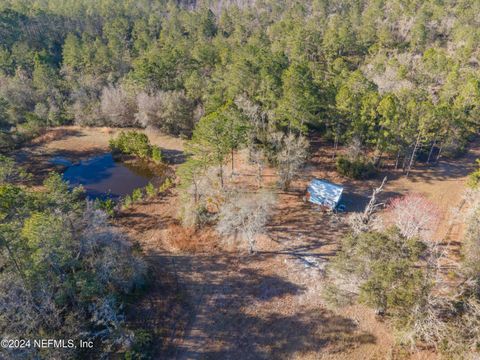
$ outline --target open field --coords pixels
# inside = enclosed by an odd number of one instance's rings
[[[129,312],[129,322],[154,330],[161,339],[157,351],[177,359],[260,359],[267,358],[312,359],[374,359],[397,358],[393,338],[385,323],[379,322],[371,310],[361,306],[350,307],[339,312],[326,309],[321,300],[320,295],[324,266],[337,249],[338,239],[348,230],[344,220],[347,214],[328,214],[303,201],[304,191],[309,180],[314,177],[325,178],[345,185],[347,211],[363,209],[373,187],[378,186],[380,179],[364,182],[343,180],[334,170],[330,145],[317,140],[312,142],[312,156],[298,180],[293,185],[291,191],[278,193],[278,203],[265,235],[259,239],[257,255],[248,256],[238,248],[221,243],[213,230],[208,229],[198,232],[183,229],[178,222],[178,194],[175,188],[162,197],[136,205],[120,214],[115,224],[140,244],[151,266],[154,281],[148,295]],[[444,240],[449,229],[449,209],[460,204],[467,174],[472,171],[474,161],[480,154],[480,148],[474,143],[469,152],[460,159],[443,161],[435,167],[415,169],[408,179],[397,174],[387,172],[389,179],[383,196],[384,200],[410,192],[424,193],[442,210],[443,221],[436,235]],[[108,139],[119,130],[113,129],[67,127],[52,130],[30,147],[17,154],[20,158],[43,156],[43,160],[60,154],[75,159],[107,151]],[[240,152],[236,161],[235,174],[229,181],[246,186],[253,186],[254,171]],[[149,133],[152,142],[167,150],[176,160],[181,157],[182,141]],[[267,168],[264,173],[265,186],[272,186],[276,180],[273,171]],[[453,244],[459,241],[461,233],[459,229],[448,232]],[[416,359],[436,358],[432,353],[422,352],[412,356]],[[43,174],[34,169],[34,173],[42,178]]]

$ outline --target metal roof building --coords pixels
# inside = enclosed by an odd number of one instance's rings
[[[326,180],[320,179],[313,179],[310,183],[307,189],[307,199],[311,202],[320,205],[325,206],[331,209],[335,209],[338,205],[342,196],[343,188],[342,186],[332,183]]]

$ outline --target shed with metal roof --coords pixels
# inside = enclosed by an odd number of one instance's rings
[[[307,200],[313,203],[323,206],[327,207],[333,210],[337,208],[341,199],[343,191],[343,187],[339,185],[335,184],[323,179],[313,179],[310,183],[307,189]]]

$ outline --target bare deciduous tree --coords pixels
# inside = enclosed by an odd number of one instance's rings
[[[372,230],[378,230],[382,227],[382,223],[379,217],[374,216],[380,207],[381,207],[385,204],[378,202],[378,196],[383,190],[385,184],[387,180],[387,177],[385,177],[379,187],[373,189],[371,197],[363,212],[364,213],[356,212],[351,214],[348,218],[348,222],[354,234],[358,234],[362,232],[366,232]]]
[[[190,135],[194,126],[194,103],[186,97],[183,92],[177,91],[168,91],[166,92],[158,92],[152,95],[143,92],[137,95],[138,111],[135,116],[139,123],[146,127],[151,126],[159,129],[167,133],[175,135]]]
[[[22,119],[22,114],[26,111],[31,111],[34,109],[37,99],[31,79],[28,76],[23,70],[17,69],[16,76],[12,77],[0,76],[0,97],[8,101],[11,105],[10,116],[17,121]]]
[[[358,160],[362,155],[363,152],[361,140],[357,137],[354,137],[348,146],[346,155],[349,160],[354,161]]]
[[[260,106],[252,101],[245,95],[240,95],[235,99],[235,103],[240,110],[244,113],[247,118],[249,123],[251,126],[253,131],[250,132],[251,137],[256,136],[263,132],[265,132],[267,124],[267,113],[263,111]]]
[[[409,239],[416,237],[420,237],[426,240],[430,240],[430,237],[438,225],[440,218],[440,211],[433,203],[420,194],[407,194],[409,195],[394,199],[390,204],[390,209],[394,223],[399,229],[402,235]]]
[[[255,177],[256,179],[258,189],[259,188],[261,188],[263,183],[263,172],[265,164],[265,156],[263,150],[259,148],[255,148],[251,150],[250,155],[250,161],[255,165],[256,169]]]
[[[184,177],[188,177],[190,181],[188,186],[183,193],[182,200],[181,214],[183,225],[189,227],[201,225],[202,221],[202,211],[208,211],[217,212],[224,199],[224,189],[222,189],[219,178],[219,167],[212,166],[206,169],[199,167],[184,168],[182,172]]]
[[[221,206],[219,214],[219,221],[217,225],[217,230],[222,236],[231,237],[235,239],[239,236],[246,241],[250,253],[255,252],[256,246],[256,238],[263,230],[268,220],[270,212],[275,200],[272,193],[264,191],[259,193],[247,194],[245,192],[232,194],[227,201]]]
[[[309,144],[307,139],[301,135],[297,136],[291,133],[287,135],[284,135],[280,133],[274,133],[272,136],[272,142],[274,143],[275,147],[279,149],[275,157],[277,162],[279,177],[279,184],[284,190],[288,189],[291,183],[306,160]]]
[[[382,182],[380,186],[377,188],[373,189],[371,198],[365,209],[363,213],[363,222],[367,225],[372,216],[378,209],[380,207],[384,205],[383,203],[378,203],[378,201],[377,197],[383,190],[383,188],[387,180],[387,177],[385,177]]]
[[[121,86],[108,86],[103,88],[101,96],[101,109],[102,113],[111,125],[115,126],[126,127],[137,125],[137,121],[134,116],[136,109],[136,103],[134,98]]]

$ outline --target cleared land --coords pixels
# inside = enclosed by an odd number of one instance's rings
[[[347,230],[343,216],[323,213],[303,200],[306,185],[312,177],[326,178],[346,185],[346,203],[349,210],[361,209],[379,180],[365,182],[347,181],[336,174],[332,160],[331,147],[319,140],[312,141],[312,155],[300,178],[294,183],[291,191],[278,194],[278,203],[266,234],[259,241],[257,255],[247,256],[237,248],[221,243],[211,228],[195,233],[181,228],[177,220],[178,194],[174,188],[163,197],[137,205],[121,214],[115,224],[140,244],[151,265],[154,280],[150,292],[128,313],[129,322],[154,330],[161,340],[157,350],[169,358],[186,359],[251,359],[274,358],[303,359],[371,359],[398,358],[392,336],[386,324],[378,321],[371,310],[358,306],[334,312],[323,307],[319,294],[325,264],[337,248],[338,240]],[[390,180],[383,195],[385,199],[411,192],[424,193],[442,210],[443,219],[437,237],[452,241],[450,246],[458,246],[462,230],[449,225],[449,209],[460,204],[467,174],[473,170],[475,158],[480,157],[480,146],[474,143],[468,153],[460,159],[445,161],[431,168],[417,167],[408,179],[397,174],[387,173]],[[82,157],[107,150],[109,138],[119,130],[69,127],[52,130],[35,144],[17,154],[20,159],[38,159],[31,169],[41,178],[48,169],[46,162],[51,156]],[[164,148],[174,163],[182,160],[182,141],[157,134],[148,133],[152,142]],[[233,182],[252,187],[254,180],[254,169],[247,164],[242,154],[238,154]],[[264,176],[267,187],[275,182],[273,171],[266,168]],[[433,354],[425,351],[413,355],[417,359],[435,358]]]

